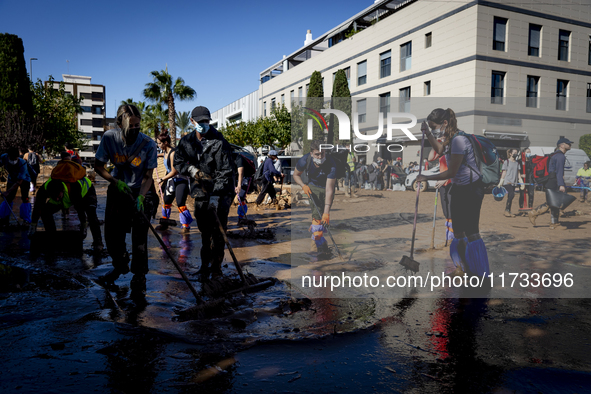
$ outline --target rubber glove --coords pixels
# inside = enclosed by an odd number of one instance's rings
[[[429,133],[429,129],[428,125],[424,120],[421,124],[421,132],[427,136]]]
[[[208,208],[217,211],[217,209],[219,205],[219,196],[212,196],[211,198],[210,196],[209,204]]]
[[[321,223],[326,226],[328,226],[330,221],[330,217],[328,213],[324,213],[322,216]]]
[[[124,182],[121,180],[117,180],[116,185],[119,192],[124,193],[131,194],[131,190],[129,186]]]
[[[143,195],[139,195],[136,200],[136,205],[135,207],[138,212],[143,212],[144,210],[144,202],[145,198]]]
[[[308,195],[308,197],[311,197],[312,192],[311,191],[310,187],[308,185],[304,185],[302,188],[304,193]]]

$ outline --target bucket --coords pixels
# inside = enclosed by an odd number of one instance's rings
[[[565,209],[576,200],[576,197],[564,192],[560,192],[559,190],[547,189],[546,192],[546,201],[549,206],[553,208],[557,208],[563,210]]]

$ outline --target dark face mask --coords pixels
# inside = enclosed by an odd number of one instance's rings
[[[139,134],[140,130],[140,128],[129,128],[126,133],[125,131],[123,134],[124,140],[125,138],[126,145],[132,145],[136,140]]]

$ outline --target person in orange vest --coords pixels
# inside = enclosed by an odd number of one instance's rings
[[[104,249],[100,228],[100,224],[97,214],[97,197],[95,189],[89,178],[83,177],[82,179],[72,182],[65,182],[61,180],[51,178],[44,183],[37,193],[37,197],[34,205],[31,224],[29,230],[29,237],[32,237],[36,232],[39,219],[43,221],[45,231],[52,232],[56,232],[56,227],[53,214],[63,209],[66,209],[72,206],[76,209],[80,222],[80,233],[83,240],[87,234],[86,225],[88,222],[93,238],[93,247],[95,252],[100,252]]]

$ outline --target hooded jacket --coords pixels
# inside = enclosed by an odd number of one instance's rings
[[[233,175],[235,171],[231,153],[231,146],[220,133],[211,125],[207,133],[202,134],[202,140],[197,139],[197,130],[185,136],[180,140],[175,153],[173,164],[180,174],[188,176],[191,182],[191,196],[195,198],[205,198],[210,195],[221,196],[231,194],[234,188]],[[195,180],[195,174],[198,170],[212,179]]]

